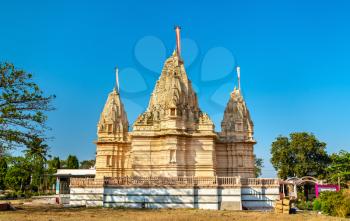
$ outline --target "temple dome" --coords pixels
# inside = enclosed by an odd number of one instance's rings
[[[195,111],[199,110],[198,106],[197,97],[192,87],[191,83],[186,74],[183,63],[179,58],[176,52],[174,51],[173,55],[168,58],[165,62],[162,72],[159,79],[156,84],[153,92],[150,99],[148,110],[156,109],[160,107],[165,109],[170,107],[183,108],[189,108]]]
[[[191,81],[188,79],[183,62],[178,54],[175,50],[174,52],[165,62],[159,79],[156,83],[155,87],[151,95],[147,110],[137,118],[134,125],[142,125],[146,124],[150,125],[163,120],[176,117],[190,125],[201,123],[213,124],[208,115],[202,112],[199,107],[197,96],[192,87]]]
[[[235,88],[233,92],[230,94],[230,98],[228,102],[225,110],[223,119],[221,123],[221,136],[229,140],[241,141],[245,141],[249,140],[253,141],[253,123],[251,119],[249,111],[241,93],[241,90]]]
[[[109,95],[106,102],[98,124],[98,140],[106,139],[110,139],[125,140],[127,136],[128,128],[128,122],[126,113],[118,92],[114,89]]]

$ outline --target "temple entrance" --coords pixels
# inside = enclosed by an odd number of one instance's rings
[[[315,190],[315,185],[318,184],[323,184],[322,180],[319,180],[314,177],[310,176],[306,176],[301,178],[293,177],[281,182],[281,186],[280,190],[283,195],[283,197],[288,196],[292,198],[297,199],[298,197],[297,193],[299,188],[303,193],[303,197],[305,197],[306,201],[312,200],[316,197]]]

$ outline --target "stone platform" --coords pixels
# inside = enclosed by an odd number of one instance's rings
[[[279,179],[263,179],[232,177],[127,177],[121,178],[87,179],[72,179],[70,186],[70,197],[69,204],[73,206],[90,206],[142,208],[191,208],[221,210],[240,210],[245,209],[258,210],[267,210],[273,208],[275,200],[279,199]]]

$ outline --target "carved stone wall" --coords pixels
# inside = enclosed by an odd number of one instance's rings
[[[250,178],[254,177],[254,160],[253,147],[254,143],[232,143],[234,142],[227,143],[218,141],[216,144],[216,154],[217,164],[216,172],[217,176],[239,176],[243,178]]]
[[[131,146],[129,142],[97,142],[96,166],[96,177],[97,179],[105,177],[116,177],[131,176],[131,163],[130,148]]]
[[[166,135],[158,138],[146,137],[143,138],[139,137],[134,138],[132,143],[133,157],[133,163],[132,168],[133,172],[133,176],[157,176],[161,177],[178,176],[214,176],[214,162],[212,154],[213,152],[213,139],[201,138],[196,138],[174,135]]]

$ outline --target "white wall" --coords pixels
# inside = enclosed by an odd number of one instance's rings
[[[99,206],[103,206],[103,196],[104,188],[71,188],[70,191],[70,197],[69,204],[73,206],[81,206],[83,205],[95,207]]]
[[[242,197],[242,204],[243,208],[246,208],[252,210],[257,209],[261,210],[262,209],[271,209],[274,207],[275,203],[276,200],[279,199],[279,187],[272,188],[272,187],[266,188],[268,187],[243,187],[241,191]]]
[[[107,207],[123,207],[140,208],[144,207],[149,208],[187,208],[210,209],[216,210],[223,209],[241,210],[242,208],[251,209],[266,209],[274,207],[274,202],[279,196],[279,190],[278,186],[265,188],[259,187],[254,187],[206,188],[194,188],[154,187],[150,188],[124,187],[86,188],[71,188],[70,205],[102,206]]]

